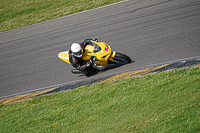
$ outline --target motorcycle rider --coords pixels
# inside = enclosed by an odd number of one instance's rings
[[[97,41],[97,42],[99,41],[95,38],[96,39],[88,39],[90,38],[86,39],[81,43],[80,44],[78,43],[73,43],[71,46],[71,48],[69,52],[69,60],[71,64],[75,69],[72,69],[72,73],[78,73],[82,72],[85,76],[90,76],[91,72],[93,71],[92,67],[93,63],[93,60],[92,59],[85,64],[83,64],[83,62],[82,58],[83,54],[85,51],[85,47],[89,44],[91,40],[93,41]]]

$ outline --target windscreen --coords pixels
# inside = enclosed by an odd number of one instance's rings
[[[94,53],[101,51],[101,47],[100,47],[96,44],[92,42],[91,43],[90,45],[94,46]]]

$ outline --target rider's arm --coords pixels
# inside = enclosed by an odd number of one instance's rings
[[[92,39],[86,38],[88,39],[86,39],[79,45],[83,46],[81,47],[84,48],[89,44],[91,40],[94,40]]]
[[[83,61],[81,60],[79,60],[74,57],[71,53],[71,51],[68,53],[70,53],[69,56],[69,60],[72,66],[81,71],[85,71],[84,70],[92,65],[92,61],[88,61],[86,64],[82,65],[83,63],[79,61]]]
[[[89,60],[86,64],[82,65],[79,69],[80,71],[84,71],[86,68],[91,67],[92,63],[91,59],[90,62]]]
[[[88,38],[84,40],[81,44],[82,48],[84,48],[92,41],[90,40],[94,41],[98,41],[98,39],[97,38],[93,39]]]

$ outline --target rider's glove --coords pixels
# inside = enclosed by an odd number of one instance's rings
[[[94,65],[97,60],[98,62],[98,60],[96,56],[91,56],[90,60],[91,60]]]
[[[95,57],[97,56],[91,56],[90,61],[87,62],[87,67],[88,67],[95,64],[96,60],[97,61],[99,60]]]
[[[89,61],[88,61],[86,66],[89,67],[93,64],[93,61],[91,60]]]
[[[98,42],[98,39],[96,38],[95,37],[94,41]]]

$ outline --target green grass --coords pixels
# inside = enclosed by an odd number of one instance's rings
[[[102,132],[143,132],[147,133],[152,132],[164,132],[169,133],[176,132],[200,132],[200,68],[195,68],[189,69],[174,70],[161,73],[151,74],[142,77],[126,79],[122,79],[111,83],[94,84],[89,86],[85,86],[72,90],[44,96],[12,104],[0,105],[0,132],[4,133],[19,132],[30,132],[34,133],[39,132],[87,132],[95,132],[93,133]]]
[[[6,31],[26,26],[38,23],[57,18],[71,14],[78,12],[95,8],[113,3],[121,1],[122,0],[1,0],[0,3],[0,32]]]

